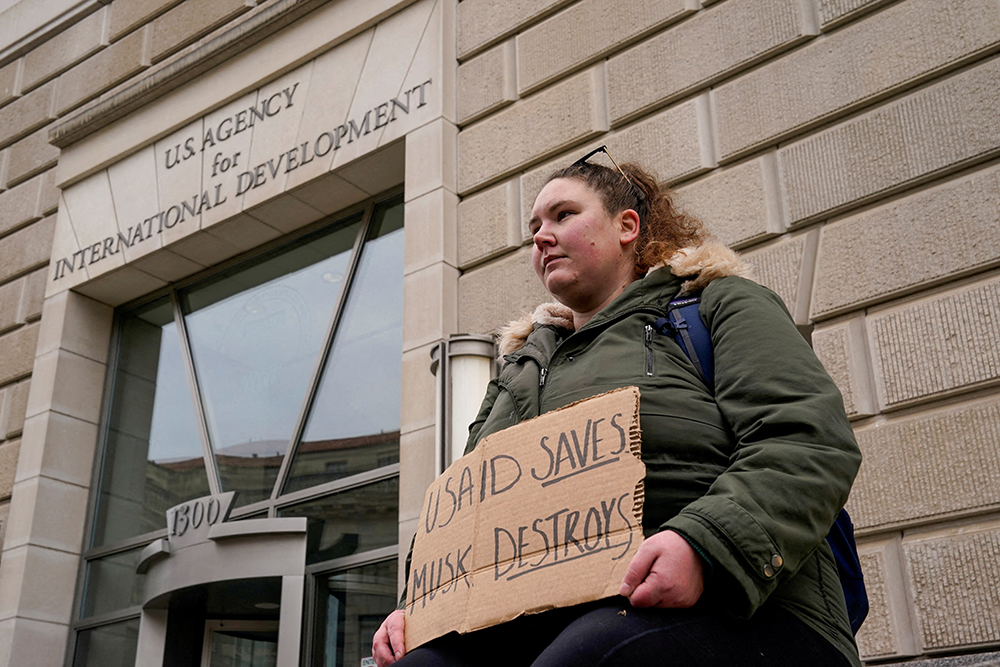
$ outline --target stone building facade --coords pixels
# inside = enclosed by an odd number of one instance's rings
[[[456,332],[486,333],[547,298],[528,264],[527,211],[547,174],[603,143],[616,158],[649,164],[713,232],[754,264],[758,280],[778,292],[842,391],[865,459],[850,502],[873,609],[857,640],[868,663],[989,666],[1000,661],[1000,107],[1000,0],[25,0],[0,2],[0,665],[215,664],[209,648],[231,619],[281,664],[358,664],[374,622],[394,604],[400,557],[415,530],[423,493],[439,468],[448,439],[430,354]],[[214,519],[185,538],[171,506]],[[283,422],[251,428],[260,413],[281,413]],[[295,282],[303,275],[334,286],[322,292]]]

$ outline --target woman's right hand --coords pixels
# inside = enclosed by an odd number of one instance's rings
[[[404,634],[405,612],[398,609],[387,616],[373,637],[372,656],[375,660],[378,667],[383,667],[393,664],[405,655]]]
[[[630,562],[621,586],[620,594],[629,598],[632,605],[636,607],[684,608],[694,606],[704,591],[704,562],[685,538],[675,531],[665,529],[644,540]]]

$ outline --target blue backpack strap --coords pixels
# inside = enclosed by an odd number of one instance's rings
[[[858,632],[869,611],[869,604],[854,536],[853,524],[846,509],[841,509],[826,539],[833,552],[846,601],[850,624],[854,635]]]
[[[653,325],[660,334],[671,335],[692,363],[701,378],[714,395],[714,360],[710,332],[699,314],[700,295],[673,299],[668,305],[667,316],[657,319]],[[848,615],[852,631],[856,634],[868,614],[869,604],[854,536],[853,525],[846,510],[841,509],[826,539],[832,550],[847,605]]]
[[[671,335],[694,366],[699,375],[709,388],[714,390],[714,363],[710,333],[700,315],[700,295],[672,300],[668,305],[667,317],[657,319],[653,326],[662,334]]]

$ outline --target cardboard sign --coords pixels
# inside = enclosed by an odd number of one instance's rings
[[[634,386],[596,396],[486,437],[475,451],[456,461],[428,489],[415,540],[406,598],[405,643],[408,650],[451,631],[468,632],[555,607],[562,607],[616,595],[628,564],[643,539],[641,524],[645,465],[640,461],[639,392]]]

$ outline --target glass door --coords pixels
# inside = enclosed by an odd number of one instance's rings
[[[211,620],[206,622],[206,630],[201,667],[277,667],[278,623],[274,621],[245,621]]]

